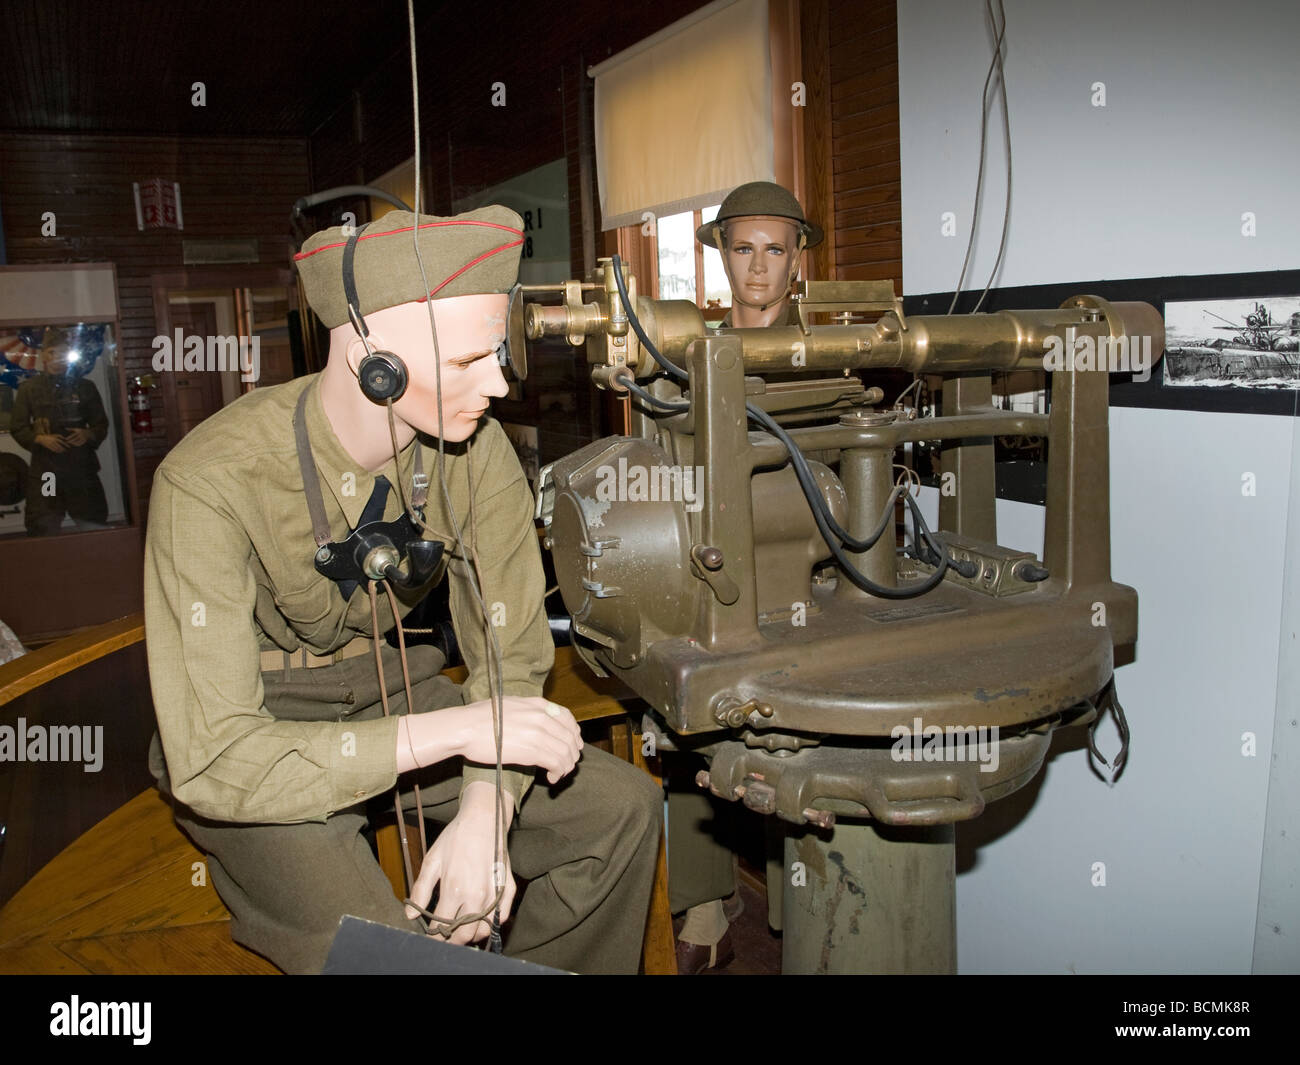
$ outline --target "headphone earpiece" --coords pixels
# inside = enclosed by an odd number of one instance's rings
[[[408,373],[403,361],[393,353],[385,351],[371,351],[361,362],[358,368],[358,380],[362,393],[373,402],[381,404],[391,400],[395,402],[403,396],[408,384]]]

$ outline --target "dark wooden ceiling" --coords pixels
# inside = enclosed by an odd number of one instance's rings
[[[407,15],[404,0],[5,0],[0,5],[0,129],[14,131],[69,131],[175,135],[309,135],[346,101],[354,87],[386,61],[400,66],[407,76]],[[416,0],[417,24],[456,6],[438,0]],[[197,81],[206,85],[206,107],[192,106],[192,86]]]

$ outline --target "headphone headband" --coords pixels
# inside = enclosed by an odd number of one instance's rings
[[[366,338],[369,332],[361,312],[354,271],[354,260],[357,242],[360,236],[360,230],[354,227],[353,233],[348,239],[343,251],[342,262],[342,282],[350,320],[361,337]]]

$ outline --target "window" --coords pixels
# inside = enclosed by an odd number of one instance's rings
[[[719,252],[695,241],[695,229],[716,216],[717,206],[731,189],[752,180],[774,180],[802,198],[802,108],[791,106],[791,89],[800,79],[799,8],[792,0],[716,0],[588,71],[595,80],[594,131],[602,228],[607,232],[606,253],[617,250],[638,281],[638,292],[664,299],[689,299],[705,310],[706,321],[720,321],[732,298]]]
[[[658,298],[691,300],[707,312],[715,312],[719,320],[729,307],[731,295],[720,254],[714,249],[704,247],[696,240],[695,233],[700,226],[716,217],[718,204],[701,210],[684,212],[659,219],[656,226],[654,255],[658,268]],[[715,319],[713,314],[705,314],[711,320]]]

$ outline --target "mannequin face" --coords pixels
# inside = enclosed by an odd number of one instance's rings
[[[78,360],[73,355],[65,335],[62,330],[56,327],[48,327],[45,333],[44,344],[39,355],[38,365],[41,372],[50,376],[61,377],[69,373],[75,366]]]
[[[461,442],[472,435],[493,397],[505,397],[508,389],[497,354],[505,342],[508,296],[503,293],[455,297],[433,301],[441,365],[442,405],[442,438],[448,442]],[[405,362],[410,380],[406,391],[393,407],[395,415],[412,428],[433,436],[439,435],[437,367],[426,304],[413,302],[366,315],[372,348],[393,352]],[[348,364],[354,373],[367,352],[354,333],[348,352]]]
[[[724,259],[733,294],[737,303],[751,307],[770,306],[784,300],[788,294],[792,272],[796,265],[797,233],[795,225],[787,220],[762,217],[743,217],[727,222],[724,233]]]
[[[56,348],[49,348],[42,351],[40,357],[40,369],[42,373],[56,377],[62,377],[66,375],[74,364],[69,358],[68,354],[65,350]]]

